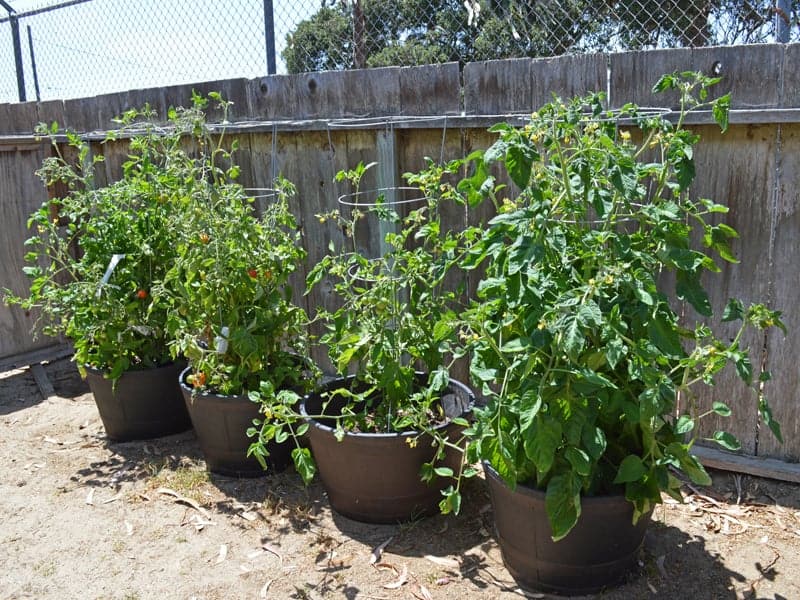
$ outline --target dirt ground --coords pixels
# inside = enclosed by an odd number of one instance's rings
[[[492,512],[483,480],[473,481],[467,491],[462,514],[395,526],[358,524],[331,512],[320,484],[305,488],[293,471],[246,481],[209,475],[192,432],[145,442],[111,443],[106,438],[91,395],[68,359],[45,365],[56,394],[44,401],[28,369],[0,373],[0,598],[216,599],[273,598],[419,599],[546,598],[550,596],[519,590],[505,569],[492,533]],[[604,599],[693,598],[698,600],[747,598],[800,599],[800,486],[715,472],[713,488],[686,489],[686,504],[668,503],[656,511],[637,570],[625,585],[596,596]],[[372,562],[373,549],[387,543],[380,559]]]

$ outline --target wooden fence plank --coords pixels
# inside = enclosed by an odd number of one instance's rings
[[[126,91],[121,93],[109,94],[89,98],[65,100],[64,105],[64,121],[63,126],[77,132],[86,132],[111,129],[117,127],[111,120],[125,111],[128,95]]]
[[[26,103],[4,104],[0,104],[0,135],[20,133],[29,133],[33,131],[35,126],[38,122],[38,107],[36,102],[24,102]]]
[[[782,426],[785,443],[780,445],[763,426],[759,439],[759,455],[800,461],[800,412],[797,407],[800,400],[800,370],[797,362],[800,355],[800,340],[796,334],[800,329],[800,288],[797,275],[800,262],[800,145],[800,125],[782,125],[781,130],[781,160],[780,165],[781,181],[777,191],[776,201],[772,209],[775,223],[772,273],[772,302],[777,310],[782,310],[788,331],[786,336],[779,332],[772,332],[768,338],[767,350],[769,365],[773,378],[764,388],[773,408],[774,414]],[[753,247],[754,251],[764,251],[759,246],[760,239],[742,238],[744,242]]]
[[[652,93],[652,88],[661,75],[669,73],[696,70],[710,76],[720,76],[723,80],[713,89],[713,95],[718,96],[731,92],[732,108],[761,108],[778,106],[780,84],[778,71],[783,62],[783,45],[755,45],[747,47],[747,52],[742,52],[740,47],[723,47],[669,50],[653,50],[610,54],[610,84],[612,92],[612,106],[619,106],[627,102],[633,102],[643,106],[655,106],[675,109],[679,107],[679,96],[677,92]],[[770,71],[775,76],[765,77],[764,71],[765,65],[770,65]]]
[[[719,318],[730,296],[740,298],[746,306],[753,302],[767,302],[769,295],[769,254],[771,218],[771,191],[775,183],[774,155],[775,131],[773,126],[756,127],[750,126],[732,127],[724,135],[714,125],[697,128],[702,140],[695,150],[696,174],[692,195],[697,198],[710,198],[729,207],[730,212],[715,219],[726,223],[738,231],[741,236],[732,243],[734,253],[741,263],[732,265],[715,256],[716,261],[722,272],[708,275],[703,279],[716,315],[711,325],[725,339],[732,338],[739,324],[721,324]],[[713,400],[730,404],[734,412],[734,418],[724,418],[712,415],[705,419],[699,428],[700,435],[709,437],[718,429],[728,431],[737,436],[745,453],[754,454],[756,449],[755,431],[758,419],[755,395],[738,378],[734,370],[729,368],[719,375],[717,386],[699,392],[700,405],[707,410]],[[747,334],[741,343],[751,348],[751,358],[756,376],[761,362],[764,340],[762,333]],[[699,317],[687,305],[692,321]]]
[[[783,63],[781,71],[783,79],[782,84],[782,93],[779,99],[780,106],[785,108],[800,107],[800,71],[797,67],[800,63],[800,44],[787,44],[784,48]]]
[[[4,231],[0,239],[0,289],[7,287],[14,293],[23,296],[28,293],[29,281],[22,271],[26,249],[23,242],[31,236],[26,223],[29,216],[47,197],[44,187],[34,172],[40,165],[44,157],[44,150],[39,149],[22,152],[0,152],[0,223]],[[18,307],[10,307],[0,301],[0,357],[8,357],[28,351],[53,345],[55,340],[42,336],[34,340],[30,330],[37,316],[36,312],[28,314]]]
[[[337,72],[320,72],[292,75],[274,75],[248,82],[247,89],[250,117],[262,119],[290,120],[322,118],[350,118],[400,114],[400,100],[399,67]]]
[[[510,59],[508,60],[484,61],[466,64],[463,71],[464,84],[464,109],[467,114],[484,114],[499,115],[509,113],[525,113],[534,110],[533,91],[531,83],[531,59]]]
[[[554,95],[566,100],[575,96],[582,96],[592,92],[605,92],[607,85],[607,56],[603,54],[591,54],[589,55],[567,55],[559,57],[532,60],[531,66],[532,102],[534,109],[553,100]]]
[[[445,64],[402,68],[399,72],[400,115],[456,115],[461,113],[461,91],[459,67],[457,63],[447,63]]]

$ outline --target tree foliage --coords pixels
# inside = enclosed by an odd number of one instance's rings
[[[289,73],[370,67],[414,65],[455,61],[462,63],[499,58],[558,56],[570,51],[596,51],[760,42],[770,39],[775,12],[772,0],[637,0],[594,2],[587,0],[382,0],[322,0],[322,7],[287,35],[287,46],[282,55]],[[790,25],[796,24],[800,0],[793,0],[791,15],[786,15]]]

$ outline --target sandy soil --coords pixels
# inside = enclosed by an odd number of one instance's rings
[[[126,599],[164,598],[203,599],[243,598],[453,599],[549,597],[519,590],[504,568],[492,531],[492,512],[483,480],[469,485],[463,514],[396,526],[378,526],[355,523],[332,512],[318,483],[305,488],[293,471],[246,481],[209,475],[192,432],[146,442],[110,443],[106,438],[91,395],[68,360],[45,365],[57,394],[44,401],[27,369],[0,373],[0,598],[103,598]],[[714,472],[714,487],[701,490],[686,488],[687,503],[660,506],[650,528],[638,570],[625,585],[597,596],[610,599],[668,598],[723,599],[747,598],[800,599],[800,486]],[[390,539],[379,562],[370,564],[373,549]]]

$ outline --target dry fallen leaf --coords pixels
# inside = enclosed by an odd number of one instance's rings
[[[451,583],[451,579],[447,577],[443,577],[436,580],[435,583],[438,586],[443,586],[448,584]]]
[[[133,532],[133,528],[132,524],[127,521],[125,521],[124,524],[126,528],[127,535],[130,536],[131,536]]]
[[[407,565],[404,564],[401,572],[398,577],[398,579],[390,583],[382,585],[386,589],[398,589],[407,582],[408,570]]]
[[[433,598],[428,590],[424,586],[420,584],[416,584],[415,589],[411,590],[412,595],[419,600],[433,600]]]
[[[54,438],[48,436],[44,436],[43,441],[47,443],[58,445],[62,444],[61,443],[60,441]]]
[[[174,497],[176,502],[188,505],[199,512],[209,520],[210,516],[206,510],[201,507],[198,503],[191,499],[185,497],[170,489],[161,487],[157,489],[156,492]]]
[[[267,580],[263,586],[260,591],[260,598],[265,599],[263,598],[267,598],[267,593],[270,586],[273,581],[272,579],[268,580]]]
[[[88,493],[84,502],[88,505],[93,505],[93,497],[95,489],[96,488],[91,488]]]
[[[283,562],[283,558],[282,556],[275,547],[269,544],[265,543],[266,544],[262,544],[262,549],[274,555],[279,559],[281,563]]]
[[[374,568],[380,571],[384,570],[388,570],[392,571],[396,575],[400,574],[394,564],[384,562],[374,563]]]
[[[255,513],[246,511],[244,512],[238,513],[238,516],[246,520],[251,522],[256,520],[257,519],[257,515]]]
[[[195,515],[190,519],[189,518],[189,523],[193,525],[198,532],[203,530],[207,525],[215,525],[212,521],[201,519],[199,516]]]
[[[219,554],[216,561],[216,564],[219,564],[225,561],[227,556],[227,545],[223,544],[220,547]]]
[[[379,561],[381,557],[384,550],[393,539],[394,536],[392,536],[386,540],[378,546],[372,550],[369,563],[373,565]]]

